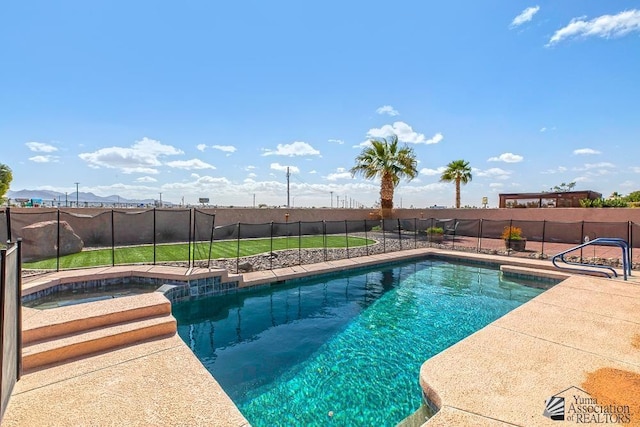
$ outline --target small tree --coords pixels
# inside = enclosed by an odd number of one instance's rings
[[[575,180],[574,182],[565,183],[563,182],[559,185],[557,185],[549,189],[550,192],[567,192],[571,191],[575,188],[576,184]]]
[[[626,198],[627,201],[632,202],[640,202],[640,191],[636,191],[629,193],[629,194]]]
[[[0,164],[0,203],[4,202],[4,197],[10,186],[12,179],[12,171],[8,166],[4,164]]]

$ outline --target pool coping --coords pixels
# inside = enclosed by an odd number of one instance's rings
[[[61,396],[67,393],[93,395],[94,391],[93,375],[97,372],[109,373],[117,378],[122,375],[122,368],[154,356],[170,349],[181,354],[180,358],[185,360],[184,366],[169,367],[161,364],[143,364],[133,377],[121,380],[120,387],[138,391],[132,398],[140,407],[149,407],[151,412],[144,418],[134,417],[123,421],[130,425],[149,425],[149,417],[155,417],[152,409],[165,416],[168,423],[175,422],[175,414],[166,414],[158,406],[158,402],[170,401],[174,408],[192,404],[188,401],[181,400],[180,395],[193,397],[193,390],[203,390],[184,380],[190,373],[201,379],[208,399],[215,403],[210,409],[198,414],[182,412],[186,425],[190,416],[192,424],[201,424],[202,419],[216,419],[217,425],[248,425],[246,420],[213,378],[204,368],[186,344],[177,335],[167,339],[144,343],[60,365],[55,367],[27,374],[18,382],[3,421],[3,425],[33,424],[28,421],[42,420],[42,416],[47,415],[59,425],[64,425],[65,416],[61,411],[71,411],[88,423],[102,424],[99,414],[107,410],[121,411],[109,402],[98,401],[99,408],[84,406],[75,401],[76,406],[70,407]],[[294,280],[308,275],[327,274],[386,263],[432,256],[440,258],[490,265],[510,264],[502,270],[507,274],[534,275],[542,273],[555,280],[571,276],[556,271],[549,261],[457,252],[431,248],[423,248],[301,266],[227,276],[238,282],[238,290],[245,290],[270,284]],[[183,280],[187,278],[205,278],[222,272],[205,269],[156,266],[121,266],[48,274],[47,280],[69,281],[81,277],[107,277],[131,274],[147,274]],[[164,388],[153,387],[151,391],[153,398],[148,395],[149,391],[139,392],[150,378],[171,378],[170,385],[165,384]],[[24,290],[42,289],[46,285],[44,276],[25,280]],[[423,383],[424,374],[420,373],[421,384],[434,390],[431,373]],[[42,408],[43,394],[61,398],[57,400],[49,398],[50,406]],[[440,398],[440,414],[449,413],[449,405]],[[25,322],[35,314],[28,309],[23,308]],[[103,365],[100,369],[90,370],[92,361]],[[443,415],[436,415],[428,425],[439,425],[437,419]],[[53,371],[57,372],[56,381],[46,380]],[[85,366],[85,373],[77,374],[77,365]],[[438,360],[448,359],[446,351],[437,356]],[[155,346],[166,347],[159,351]]]

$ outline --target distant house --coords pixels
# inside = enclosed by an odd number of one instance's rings
[[[581,207],[580,200],[587,199],[593,200],[602,198],[602,194],[594,191],[570,191],[566,192],[553,192],[531,193],[517,193],[499,194],[499,208],[552,208]]]

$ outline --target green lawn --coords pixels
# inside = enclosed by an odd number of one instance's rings
[[[326,241],[320,236],[302,236],[301,240],[297,237],[266,239],[253,239],[214,241],[211,247],[211,259],[235,258],[238,254],[242,257],[264,253],[268,253],[271,249],[271,242],[273,242],[273,250],[308,248],[338,248],[362,246],[374,244],[374,240],[348,236],[348,243],[346,236],[326,236]],[[154,250],[153,245],[144,245],[109,249],[86,250],[78,253],[60,257],[60,268],[63,269],[110,265],[115,264],[154,263]],[[188,261],[189,257],[189,248],[187,243],[171,244],[156,245],[155,256],[156,262]],[[191,246],[192,254],[191,258],[195,260],[205,260],[209,258],[209,242],[199,242]],[[27,262],[22,265],[27,269],[55,269],[57,265],[56,258],[33,262]]]

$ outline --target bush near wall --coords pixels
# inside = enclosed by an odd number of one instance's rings
[[[605,207],[622,208],[628,207],[629,203],[625,199],[619,198],[617,199],[584,199],[580,200],[581,207],[588,208],[601,208]]]

